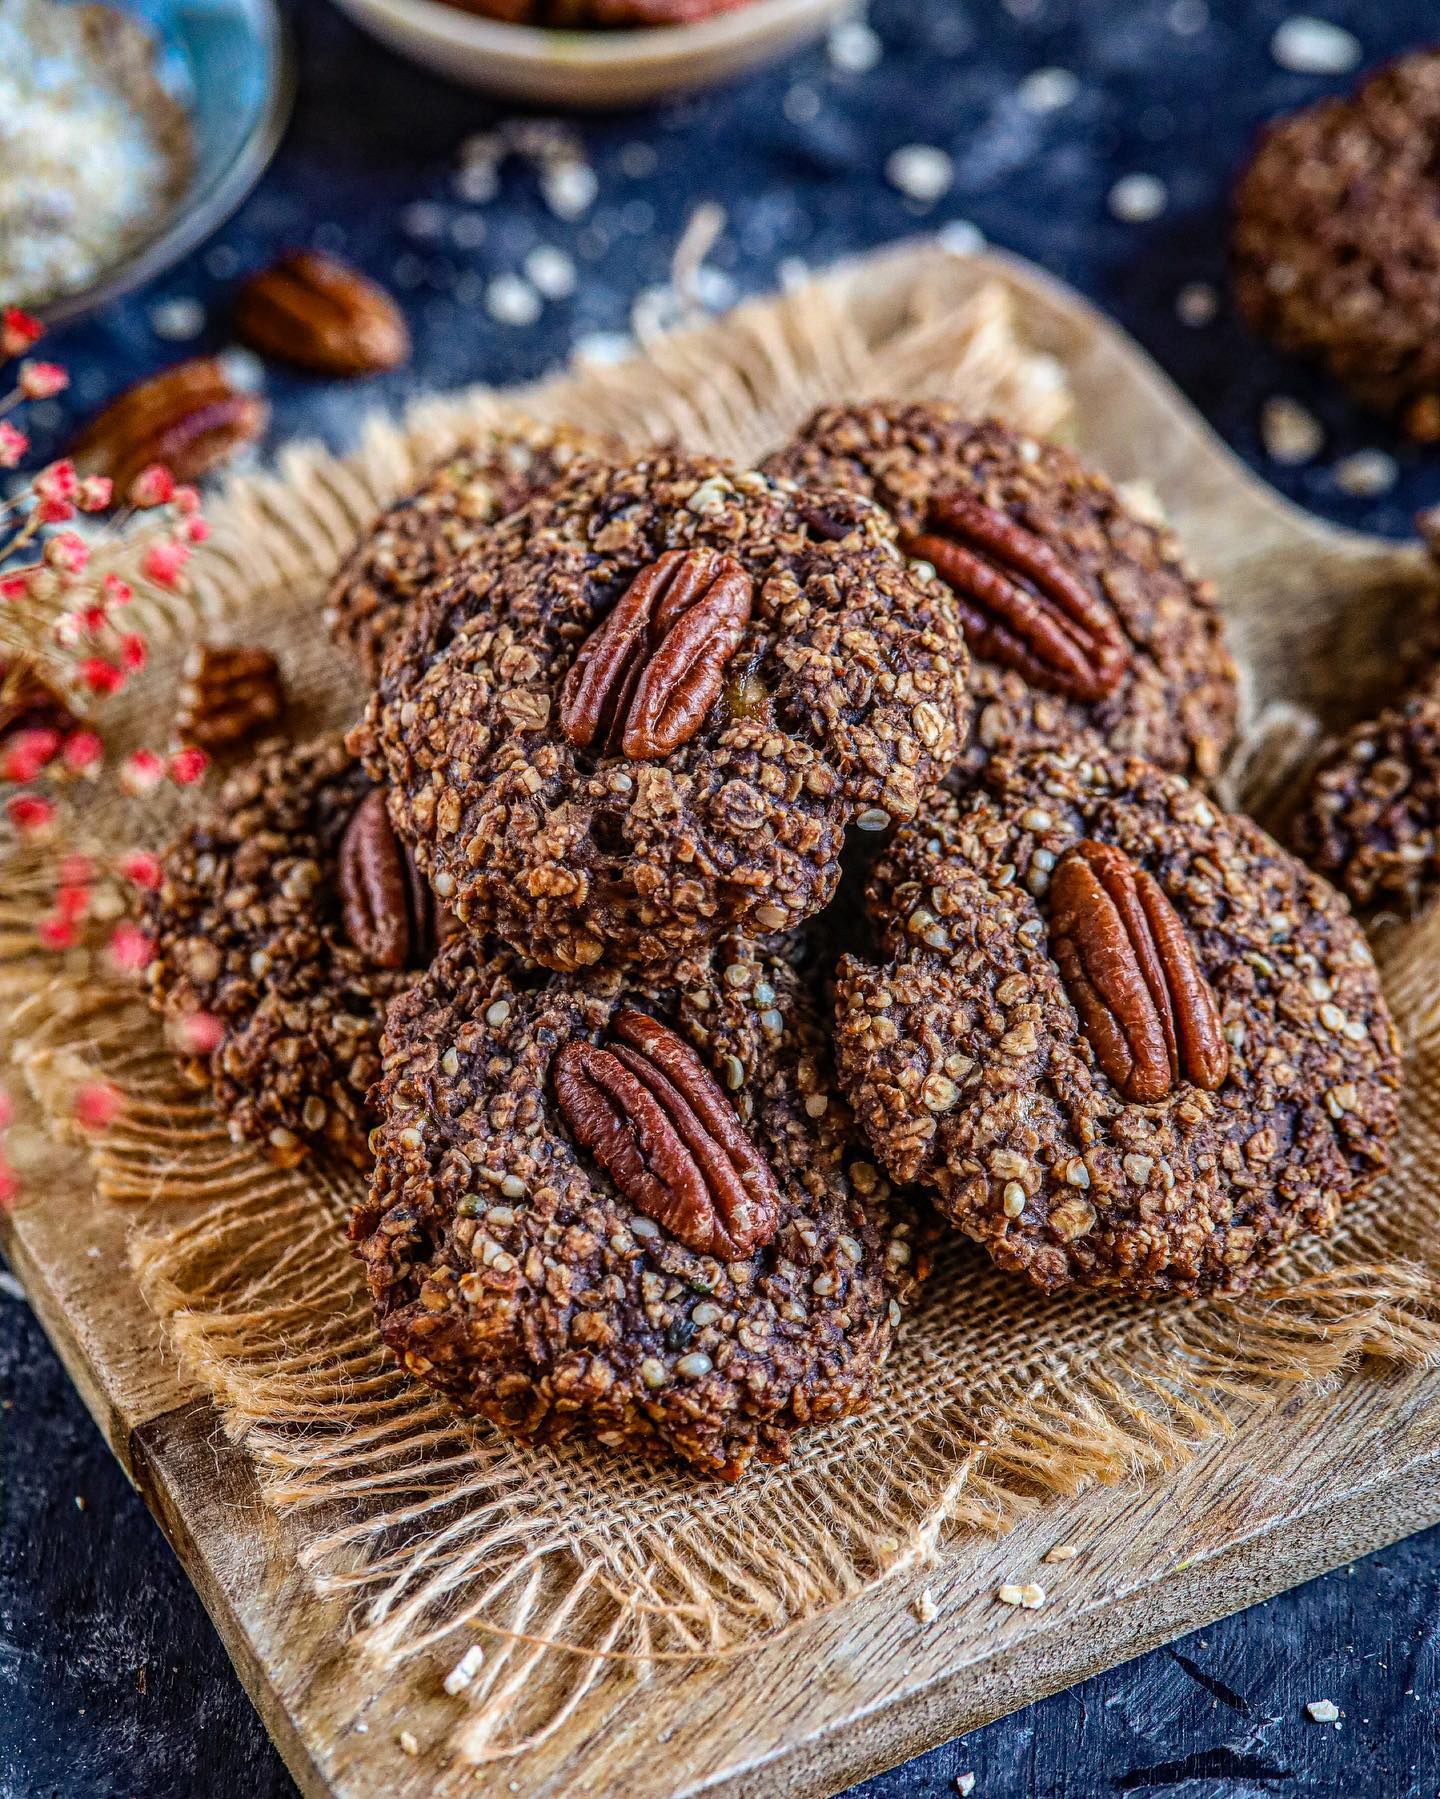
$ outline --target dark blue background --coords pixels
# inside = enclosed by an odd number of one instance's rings
[[[1411,451],[1314,377],[1256,344],[1225,310],[1203,330],[1179,322],[1174,298],[1189,281],[1223,287],[1224,201],[1259,121],[1341,83],[1281,71],[1268,52],[1275,24],[1300,9],[1349,26],[1372,61],[1440,34],[1435,0],[1209,0],[876,0],[871,14],[886,55],[864,76],[838,71],[820,48],[724,92],[639,114],[579,123],[600,196],[582,221],[555,219],[526,169],[510,168],[497,202],[466,206],[452,188],[458,144],[499,116],[486,102],[389,59],[317,0],[304,0],[297,17],[303,83],[296,120],[273,170],[240,214],[187,263],[104,315],[57,333],[51,348],[76,376],[70,417],[182,353],[226,344],[223,301],[236,275],[300,241],[342,252],[391,285],[405,302],[417,343],[411,369],[373,384],[327,385],[272,373],[276,439],[316,430],[343,445],[369,408],[465,381],[514,382],[558,365],[579,337],[625,330],[634,295],[665,278],[676,237],[699,200],[719,200],[728,220],[709,264],[737,295],[771,288],[787,258],[810,264],[961,218],[1061,275],[1105,306],[1153,352],[1235,448],[1294,498],[1345,523],[1402,535],[1417,507],[1440,501],[1440,453]],[[22,1301],[0,1298],[0,1799],[293,1792],[183,1574],[104,1449]],[[870,1799],[952,1794],[957,1773],[974,1771],[976,1795],[1226,1794],[1435,1795],[1440,1791],[1440,1531],[1433,1531],[984,1729],[860,1789]],[[567,250],[581,271],[579,290],[525,329],[495,323],[484,310],[484,287],[542,243]],[[1269,466],[1257,437],[1260,404],[1275,393],[1300,397],[1326,424],[1323,455],[1299,470]],[[888,153],[905,143],[940,144],[956,158],[954,191],[923,213],[884,180]],[[1365,446],[1390,450],[1402,465],[1396,488],[1371,500],[1341,494],[1331,472],[1335,458]],[[1112,218],[1106,196],[1120,175],[1159,175],[1170,196],[1163,216],[1140,226]],[[1073,71],[1080,87],[1068,106],[1039,116],[1016,99],[1023,76],[1045,66]],[[155,335],[152,309],[173,298],[200,298],[209,315],[201,335],[179,347]],[[1343,1730],[1312,1724],[1302,1708],[1323,1697],[1344,1708]],[[458,248],[450,229],[458,216],[484,219],[484,241]]]

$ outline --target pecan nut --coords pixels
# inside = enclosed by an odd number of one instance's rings
[[[276,723],[284,710],[284,693],[275,656],[260,647],[197,645],[186,660],[177,697],[179,708],[177,728],[181,740],[211,751],[224,751],[252,738]]]
[[[1101,1069],[1128,1101],[1151,1105],[1164,1099],[1182,1079],[1211,1091],[1225,1080],[1229,1060],[1217,1002],[1178,914],[1155,879],[1116,847],[1084,839],[1065,854],[1055,868],[1050,889],[1051,949]]]
[[[396,836],[389,817],[384,791],[374,788],[359,805],[348,824],[340,848],[338,879],[343,928],[351,944],[375,966],[387,969],[427,966],[452,921],[438,911],[434,897],[407,846]]]
[[[905,540],[906,553],[929,562],[954,593],[967,642],[977,657],[1012,669],[1032,684],[1087,703],[1100,700],[1117,687],[1129,660],[1129,646],[1112,611],[1050,545],[1003,514],[960,492],[942,496],[932,505],[925,532]]]
[[[404,317],[391,297],[379,286],[343,262],[325,254],[303,251],[289,254],[245,283],[235,302],[234,321],[239,335],[257,351],[318,373],[337,376],[360,376],[395,368],[408,361],[411,345]]]
[[[118,493],[127,496],[137,476],[151,464],[163,464],[180,482],[196,480],[260,437],[268,424],[268,406],[262,397],[234,386],[219,359],[199,358],[178,364],[130,388],[96,417],[75,442],[72,453],[82,470],[112,477]]]
[[[566,1043],[556,1058],[554,1080],[559,1105],[577,1141],[598,1161],[627,1200],[693,1251],[726,1260],[745,1257],[773,1237],[779,1221],[779,1196],[772,1173],[749,1140],[732,1105],[691,1047],[649,1015],[625,1008],[612,1019],[612,1041],[604,1047],[582,1040]]]
[[[582,647],[563,684],[559,716],[562,731],[572,744],[638,760],[660,760],[695,735],[723,688],[726,667],[739,646],[753,603],[753,582],[737,561],[709,549],[671,550],[640,572]]]

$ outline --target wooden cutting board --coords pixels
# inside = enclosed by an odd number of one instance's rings
[[[1001,1541],[971,1533],[947,1548],[924,1579],[888,1585],[730,1662],[661,1665],[642,1685],[624,1672],[600,1683],[554,1735],[515,1760],[436,1776],[396,1748],[402,1724],[427,1742],[444,1733],[443,1703],[414,1667],[371,1683],[344,1648],[342,1604],[313,1597],[299,1570],[300,1522],[262,1507],[247,1459],[225,1442],[216,1411],[179,1373],[129,1274],[125,1245],[130,1215],[95,1204],[76,1220],[83,1170],[63,1167],[57,1149],[53,1180],[0,1220],[0,1241],[93,1415],[188,1569],[265,1721],[305,1793],[357,1799],[458,1792],[546,1797],[626,1792],[630,1799],[677,1799],[681,1795],[827,1794],[984,1721],[1440,1519],[1440,1378],[1431,1372],[1368,1368],[1261,1414],[1242,1414],[1232,1435],[1207,1442],[1178,1475],[1047,1502]],[[1251,594],[1252,631],[1286,632],[1287,598],[1318,584],[1345,596],[1370,648],[1349,658],[1342,640],[1295,647],[1295,696],[1337,718],[1366,706],[1377,621],[1402,618],[1430,578],[1420,550],[1342,533],[1294,510],[1243,469],[1140,350],[1075,296],[1027,266],[989,255],[974,266],[1012,287],[1025,334],[1062,360],[1078,397],[1078,447],[1119,480],[1148,480],[1226,591]],[[832,276],[876,320],[897,303],[923,251],[905,247]],[[1001,1582],[1035,1580],[1048,1590],[1041,1610],[1015,1611],[993,1600]],[[939,1611],[925,1624],[913,1609],[925,1587]],[[1060,1542],[1081,1552],[1062,1566],[1043,1559]]]

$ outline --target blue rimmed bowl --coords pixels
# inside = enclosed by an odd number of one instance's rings
[[[72,317],[115,298],[168,268],[213,232],[250,192],[278,146],[294,98],[294,67],[288,39],[275,0],[120,0],[121,7],[147,23],[159,44],[161,79],[183,105],[191,121],[193,164],[190,181],[176,205],[156,222],[153,232],[85,289],[59,298],[38,310],[50,323]]]

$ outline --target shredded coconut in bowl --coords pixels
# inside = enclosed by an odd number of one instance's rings
[[[156,45],[140,21],[110,6],[58,4],[56,0],[0,0],[0,301],[34,308],[85,288],[154,232],[183,193],[190,167],[190,130],[183,107],[164,87],[157,69]]]

